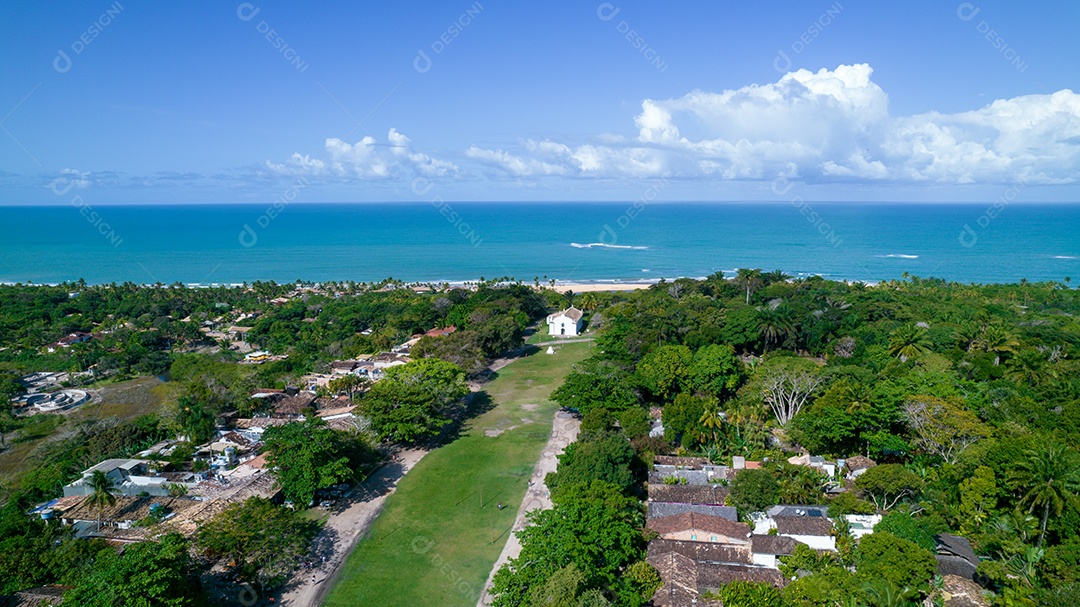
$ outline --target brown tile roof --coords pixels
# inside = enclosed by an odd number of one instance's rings
[[[306,392],[302,392],[294,396],[289,396],[280,400],[274,404],[274,412],[279,415],[294,416],[299,415],[302,409],[312,407],[317,396],[313,393]]]
[[[737,581],[743,581],[767,583],[779,588],[786,586],[787,580],[779,570],[766,567],[728,564],[698,563],[698,588],[718,589],[721,585]]]
[[[683,467],[694,469],[699,469],[703,466],[712,464],[709,459],[701,457],[683,457],[677,456],[657,455],[654,459],[654,465],[667,465]]]
[[[89,504],[84,495],[83,500],[76,506],[69,509],[63,513],[62,518],[70,520],[95,521],[101,520],[104,524],[111,524],[140,520],[150,515],[150,509],[153,504],[160,504],[169,512],[174,512],[179,517],[183,517],[190,511],[202,507],[203,502],[185,498],[171,497],[142,497],[116,496],[116,504],[99,509]]]
[[[858,455],[853,457],[845,459],[844,466],[850,471],[854,471],[869,468],[876,465],[876,461],[864,456]]]
[[[725,518],[692,512],[688,512],[669,516],[649,519],[647,524],[648,528],[662,535],[689,530],[700,530],[715,533],[733,538],[746,538],[752,533],[749,525],[731,521]]]
[[[778,516],[773,518],[776,523],[778,533],[782,535],[795,535],[828,536],[832,535],[833,527],[831,520],[821,517],[799,516]]]
[[[575,307],[571,307],[561,311],[548,316],[548,319],[552,319],[557,317],[561,315],[567,317],[576,322],[580,320],[583,316],[583,312]]]
[[[657,607],[685,607],[695,603],[699,596],[697,588],[697,563],[692,559],[675,553],[669,552],[662,555],[650,556],[648,562],[656,568],[663,582],[662,586],[657,590],[652,599],[652,603]]]
[[[799,542],[789,537],[775,535],[775,536],[756,534],[751,537],[751,551],[757,554],[786,555],[791,555]]]
[[[295,420],[283,418],[240,418],[233,421],[233,426],[238,429],[249,429],[255,427],[266,428],[283,425],[295,422]]]
[[[62,604],[64,593],[72,587],[67,586],[49,585],[21,591],[9,596],[0,596],[0,607],[54,607]]]
[[[723,505],[728,494],[727,487],[717,484],[695,485],[668,485],[661,483],[649,483],[648,490],[649,500],[656,502],[665,502],[714,505]]]
[[[655,539],[650,541],[646,553],[651,557],[673,552],[692,559],[698,562],[752,563],[752,555],[748,545],[741,546],[733,544],[718,543],[697,541]]]
[[[983,597],[983,588],[973,581],[954,575],[944,575],[942,580],[943,590],[950,596],[945,601],[945,607],[990,607],[990,603]]]

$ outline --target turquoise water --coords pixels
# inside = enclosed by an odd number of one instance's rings
[[[236,283],[257,280],[375,280],[392,277],[410,281],[462,280],[509,275],[530,283],[535,276],[575,281],[619,280],[630,281],[702,275],[744,267],[782,270],[796,276],[819,274],[828,278],[875,281],[900,277],[904,272],[965,282],[1056,281],[1070,275],[1080,280],[1080,204],[1012,204],[988,215],[989,204],[880,204],[814,203],[801,209],[786,203],[721,204],[539,203],[455,203],[439,208],[431,204],[295,204],[268,213],[269,207],[252,205],[0,207],[0,220],[6,228],[0,242],[0,281],[49,283],[82,278],[89,282]]]

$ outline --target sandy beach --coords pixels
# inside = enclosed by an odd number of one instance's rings
[[[555,284],[555,290],[562,292],[570,289],[576,293],[593,292],[620,291],[629,291],[633,290],[646,289],[654,285],[656,282],[620,282],[616,283],[594,282],[557,282]]]

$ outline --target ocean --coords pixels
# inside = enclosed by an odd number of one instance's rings
[[[434,203],[412,204],[332,204],[0,207],[0,220],[7,227],[0,241],[0,282],[54,283],[82,278],[89,283],[130,282],[141,283],[231,284],[257,280],[296,281],[356,280],[459,281],[508,276],[524,281],[636,281],[706,276],[720,270],[728,274],[741,267],[779,269],[791,275],[874,282],[914,275],[977,283],[1080,279],[1080,204],[728,203]]]

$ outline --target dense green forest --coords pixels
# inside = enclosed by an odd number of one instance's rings
[[[590,326],[600,329],[594,357],[579,365],[553,397],[584,415],[581,441],[560,458],[559,471],[548,479],[556,508],[532,516],[533,525],[522,534],[523,554],[497,575],[498,606],[539,606],[557,589],[571,597],[565,605],[641,605],[659,583],[645,571],[642,506],[644,470],[656,453],[698,455],[729,465],[734,454],[766,462],[761,469],[742,472],[730,486],[730,499],[743,515],[776,503],[829,505],[830,515],[883,512],[883,522],[857,545],[838,528],[838,553],[821,556],[808,549],[786,558],[785,571],[803,575],[780,591],[752,583],[731,584],[720,591],[725,604],[765,606],[911,605],[935,593],[934,534],[946,531],[967,536],[982,559],[978,576],[999,606],[1062,606],[1080,604],[1080,336],[1080,295],[1065,284],[962,285],[918,277],[871,286],[819,279],[791,280],[781,273],[742,269],[736,276],[663,282],[644,292],[595,295]],[[787,464],[787,457],[802,450],[831,457],[869,456],[879,462],[847,492],[827,498],[824,478],[810,468]],[[645,411],[661,408],[665,437],[648,438]]]
[[[196,606],[208,602],[198,577],[219,558],[236,563],[236,574],[261,592],[284,582],[305,552],[319,526],[287,508],[258,500],[235,505],[191,539],[170,535],[118,552],[103,541],[76,539],[71,529],[25,515],[31,506],[61,495],[61,487],[101,460],[132,455],[163,439],[187,435],[194,443],[181,443],[168,458],[173,469],[192,469],[193,444],[210,439],[226,414],[254,415],[264,404],[249,397],[254,388],[289,386],[308,372],[327,372],[329,361],[382,351],[434,327],[456,326],[457,331],[445,337],[422,339],[413,353],[414,362],[390,369],[368,392],[350,389],[348,395],[371,420],[370,431],[345,432],[328,428],[317,418],[268,430],[264,450],[277,473],[285,498],[302,505],[311,501],[316,491],[338,483],[359,481],[389,443],[433,440],[460,410],[453,405],[466,394],[465,373],[481,373],[491,358],[522,345],[524,328],[546,313],[549,298],[562,306],[565,296],[495,279],[464,288],[411,288],[395,280],[371,285],[348,283],[278,285],[271,283],[198,289],[175,285],[3,285],[0,294],[0,451],[33,444],[22,465],[26,473],[0,482],[0,595],[54,582],[74,587],[67,598],[79,604]],[[70,381],[94,388],[139,376],[158,375],[166,379],[164,403],[154,412],[125,419],[50,414],[18,415],[8,400],[26,390],[18,378],[31,371],[79,371]],[[245,338],[253,347],[269,349],[288,358],[260,365],[238,365],[239,356],[224,339],[208,337],[205,329],[220,331],[234,325],[251,327]],[[76,331],[94,335],[92,339],[65,347],[55,346],[57,340]],[[109,503],[107,490],[94,498]]]

